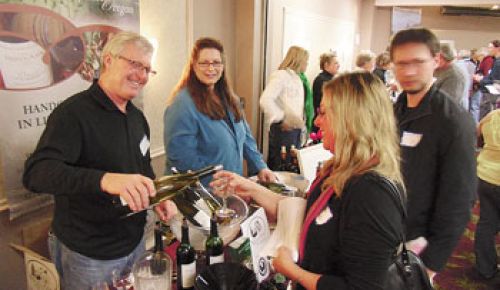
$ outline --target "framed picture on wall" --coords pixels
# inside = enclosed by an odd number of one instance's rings
[[[392,13],[391,24],[391,31],[393,35],[400,30],[420,26],[421,24],[421,18],[422,10],[420,9],[409,8],[393,7]]]

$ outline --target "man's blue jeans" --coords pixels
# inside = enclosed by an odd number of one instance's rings
[[[88,290],[99,282],[106,282],[112,286],[113,273],[119,273],[119,275],[130,272],[134,263],[145,252],[145,243],[143,238],[133,252],[126,256],[115,260],[98,260],[87,257],[69,249],[61,242],[57,238],[54,234],[49,233],[48,242],[49,252],[52,260],[55,265],[61,280],[61,285],[63,290]]]
[[[479,89],[475,91],[474,91],[470,99],[470,101],[469,106],[470,104],[469,110],[472,115],[474,120],[475,120],[476,124],[479,123],[480,119],[480,106],[482,99],[482,93]]]

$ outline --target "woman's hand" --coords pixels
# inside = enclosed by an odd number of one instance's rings
[[[176,206],[174,202],[170,200],[165,200],[155,207],[155,211],[158,215],[161,220],[163,221],[167,221],[169,220],[178,213],[177,207]]]
[[[317,283],[321,276],[321,275],[307,271],[296,265],[292,257],[290,249],[284,246],[280,246],[277,251],[277,255],[272,261],[274,269],[278,272],[284,275],[291,280],[299,283],[305,288],[309,290],[317,290]]]
[[[211,188],[230,187],[227,189],[247,201],[252,199],[255,192],[259,191],[261,186],[254,182],[235,173],[227,171],[221,170],[223,171],[216,172],[213,176],[213,180],[210,184]]]
[[[265,169],[260,170],[257,176],[258,176],[259,181],[264,182],[274,182],[278,181],[278,179],[274,172],[267,168],[263,168]]]
[[[220,171],[214,174],[214,180],[209,184],[213,188],[218,188],[228,186],[227,190],[242,198],[247,202],[251,200],[256,201],[254,202],[265,209],[268,219],[272,221],[276,220],[277,208],[279,202],[284,196],[277,194],[249,179],[243,177],[235,173],[227,171]]]
[[[288,248],[284,246],[280,246],[277,251],[277,255],[272,261],[274,269],[278,272],[290,278],[292,278],[292,273],[291,273],[296,266],[295,262],[293,261],[292,254],[289,248]]]

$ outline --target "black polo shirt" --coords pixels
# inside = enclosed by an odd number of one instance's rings
[[[49,117],[46,127],[33,154],[26,161],[23,182],[28,189],[36,192],[53,194],[55,198],[55,210],[53,224],[53,230],[58,239],[70,249],[91,258],[107,260],[119,258],[128,255],[138,244],[142,238],[145,221],[145,213],[138,214],[126,219],[119,218],[129,209],[119,206],[119,197],[100,191],[100,181],[105,172],[122,173],[138,173],[154,179],[154,174],[150,164],[149,139],[149,128],[143,113],[130,102],[126,105],[126,113],[122,113],[107,96],[96,82],[90,88],[71,97],[60,104]]]

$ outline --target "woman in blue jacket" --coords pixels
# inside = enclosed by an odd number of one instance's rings
[[[167,106],[164,116],[164,142],[166,154],[166,174],[170,174],[172,166],[180,171],[195,170],[209,165],[222,164],[225,169],[239,174],[243,174],[243,159],[247,160],[249,175],[258,174],[259,180],[270,181],[275,179],[273,172],[268,169],[258,149],[244,116],[240,101],[229,84],[224,69],[225,62],[223,46],[219,41],[211,38],[200,38],[196,42],[191,53],[190,59],[179,82],[168,99]]]

